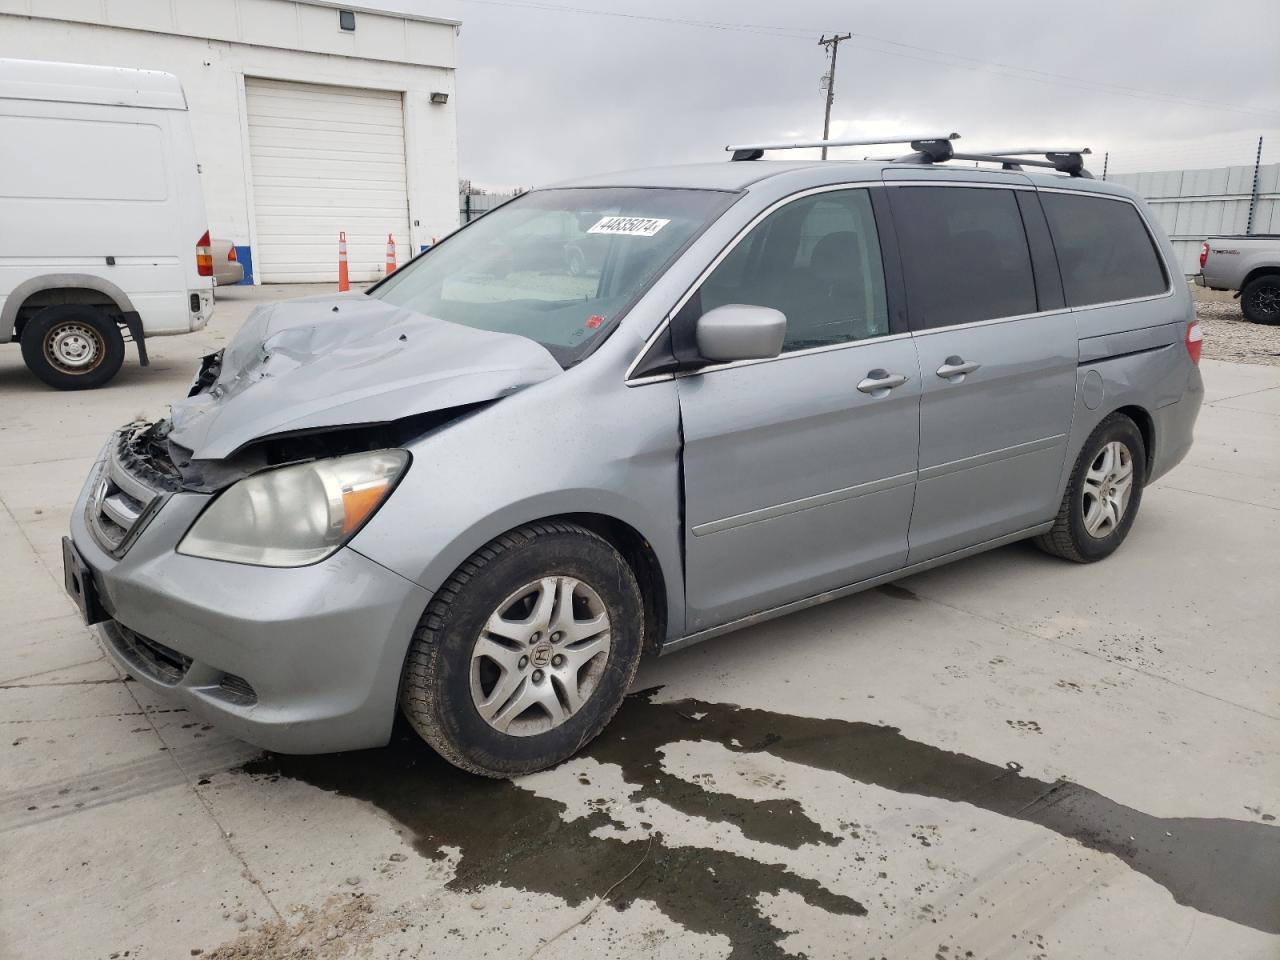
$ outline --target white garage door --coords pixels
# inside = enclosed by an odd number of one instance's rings
[[[400,93],[246,78],[249,138],[256,225],[255,271],[263,282],[336,282],[339,230],[347,233],[350,280],[375,280],[384,270],[387,235],[395,236],[398,263],[403,264],[410,255],[402,101]]]

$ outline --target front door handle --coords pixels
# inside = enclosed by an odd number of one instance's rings
[[[861,392],[875,396],[881,396],[893,389],[906,383],[909,377],[899,374],[890,374],[882,369],[876,369],[869,372],[867,377],[857,384],[857,389]]]
[[[981,364],[974,362],[967,362],[958,356],[949,356],[936,372],[938,377],[955,382],[961,382],[966,374],[972,373],[979,369]]]

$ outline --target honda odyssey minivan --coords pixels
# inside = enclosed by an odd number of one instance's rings
[[[339,751],[386,744],[398,708],[433,748],[463,769],[498,777],[561,762],[597,735],[617,709],[645,652],[661,653],[1026,537],[1067,561],[1097,562],[1118,548],[1135,522],[1146,487],[1186,455],[1202,395],[1199,329],[1169,242],[1134,193],[1087,177],[1077,153],[1047,151],[1044,161],[988,155],[1007,169],[949,166],[950,141],[939,138],[899,161],[760,162],[761,148],[740,149],[734,161],[594,177],[524,194],[444,240],[367,292],[317,296],[259,307],[225,350],[205,359],[187,396],[160,422],[129,424],[109,438],[82,491],[64,548],[68,588],[121,667],[236,736],[279,752]],[[591,269],[556,246],[590,237]]]

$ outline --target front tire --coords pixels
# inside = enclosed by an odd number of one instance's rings
[[[1045,552],[1079,563],[1095,562],[1112,554],[1128,535],[1138,511],[1146,478],[1146,452],[1142,435],[1134,422],[1125,415],[1116,413],[1105,418],[1093,431],[1079,454],[1053,527],[1049,532],[1036,537],[1035,542]]]
[[[517,776],[552,766],[568,758],[597,736],[619,707],[635,675],[643,646],[643,607],[637,582],[627,562],[607,541],[574,523],[547,521],[528,525],[496,538],[469,558],[435,595],[418,625],[407,657],[400,695],[402,710],[418,734],[444,758],[464,770],[490,777]]]
[[[1247,284],[1241,292],[1240,302],[1243,315],[1252,322],[1267,325],[1280,325],[1280,275],[1268,274],[1257,278]]]
[[[43,308],[26,323],[21,336],[21,348],[24,361],[33,374],[50,386],[63,390],[93,389],[104,385],[114,377],[123,364],[125,350],[123,338],[117,323],[100,308],[84,305],[61,305]]]

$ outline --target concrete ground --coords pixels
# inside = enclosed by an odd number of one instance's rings
[[[25,373],[15,347],[0,348],[0,812],[0,956],[7,958],[561,957],[1146,958],[1280,958],[1280,598],[1280,368],[1204,361],[1208,397],[1190,460],[1148,491],[1129,541],[1106,563],[1076,567],[1019,544],[647,663],[618,720],[577,760],[511,784],[461,776],[405,734],[384,750],[310,758],[264,757],[117,675],[62,593],[59,546],[72,502],[107,431],[135,415],[156,416],[188,386],[198,356],[222,344],[257,299],[300,291],[225,290],[209,330],[153,344],[150,370],[130,362],[110,388],[77,395],[46,390]]]

